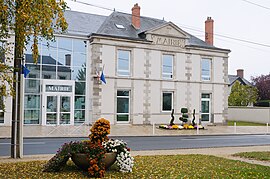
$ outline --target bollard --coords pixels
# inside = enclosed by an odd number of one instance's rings
[[[234,122],[234,132],[236,135],[236,122]]]
[[[270,133],[269,132],[269,129],[268,128],[269,124],[267,122],[266,125],[267,129],[266,132],[267,130],[266,134]]]
[[[155,123],[153,121],[153,135],[155,135]]]

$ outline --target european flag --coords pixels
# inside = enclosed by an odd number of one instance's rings
[[[102,70],[102,73],[100,77],[100,80],[104,83],[106,84],[105,76]]]
[[[26,66],[22,65],[22,74],[24,74],[24,78],[28,77],[27,76],[30,72],[29,68],[28,70]]]

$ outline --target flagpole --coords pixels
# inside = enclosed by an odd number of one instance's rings
[[[20,121],[21,121],[20,125],[20,129],[19,133],[20,131],[19,141],[20,151],[19,158],[23,158],[23,133],[24,117],[24,96],[25,80],[25,73],[29,74],[28,73],[31,71],[27,72],[25,71],[27,70],[23,70],[23,74],[22,72],[20,76],[21,78],[20,92],[21,96],[20,94],[21,99],[20,100],[21,103],[20,108],[20,117],[21,117]],[[22,60],[23,68],[27,69],[25,65],[24,57]]]

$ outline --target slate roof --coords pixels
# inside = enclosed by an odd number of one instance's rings
[[[141,16],[141,26],[139,30],[135,29],[131,24],[132,17],[131,14],[122,13],[114,11],[111,15],[110,15],[102,25],[97,32],[97,34],[100,34],[113,36],[130,38],[135,39],[137,38],[140,39],[139,35],[140,33],[152,28],[156,27],[168,22],[162,20],[151,18]],[[123,25],[125,29],[120,29],[116,27],[116,24]]]
[[[244,78],[242,78],[236,75],[228,75],[229,81],[229,86],[233,85],[235,82],[235,81],[239,81],[240,83],[244,85],[253,86],[249,81]]]
[[[65,17],[67,21],[68,25],[67,33],[73,35],[85,36],[86,37],[90,35],[88,34],[95,33],[98,29],[103,23],[106,20],[107,16],[98,15],[94,14],[80,12],[72,11],[67,10],[66,12],[65,10]]]
[[[65,11],[65,17],[69,25],[67,32],[69,34],[87,36],[96,35],[103,36],[107,36],[135,40],[139,40],[146,41],[144,34],[145,31],[149,30],[168,23],[167,21],[162,20],[154,18],[147,17],[141,16],[140,21],[141,21],[141,25],[140,29],[135,29],[131,23],[132,19],[132,15],[130,14],[114,11],[108,16],[104,16],[79,12],[71,11]],[[206,43],[202,40],[188,33],[187,33],[190,37],[187,43],[187,47],[196,47],[212,49],[223,50],[230,51],[228,50],[215,47]],[[121,25],[125,28],[122,29],[116,27],[116,24]]]

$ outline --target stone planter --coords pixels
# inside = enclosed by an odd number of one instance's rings
[[[82,169],[85,170],[87,170],[88,169],[90,164],[89,165],[89,161],[87,155],[88,154],[79,153],[78,154],[74,154],[71,156],[72,160],[76,165],[77,166]],[[102,161],[105,165],[105,169],[108,169],[116,160],[116,153],[112,153],[114,152],[110,153],[105,153],[105,158],[102,159]]]

